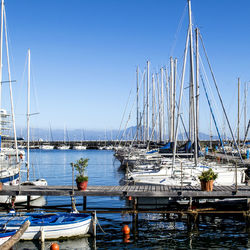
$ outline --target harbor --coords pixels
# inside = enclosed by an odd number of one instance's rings
[[[41,4],[46,7],[49,1],[23,2],[1,0],[0,24],[0,248],[4,250],[15,249],[151,249],[209,249],[213,248],[250,249],[250,161],[248,77],[243,71],[246,61],[238,59],[231,71],[226,55],[226,47],[220,45],[220,39],[216,39],[217,48],[213,44],[218,33],[211,24],[217,26],[204,10],[212,7],[205,1],[202,6],[195,0],[186,0],[181,3],[160,0],[156,3],[150,0],[141,6],[136,2],[118,2],[103,2],[96,0],[90,3],[76,2],[69,5],[64,1],[57,3],[51,2],[45,12],[41,12]],[[226,28],[232,17],[220,18],[227,13],[221,3],[215,3],[224,9],[213,16],[222,25],[224,21],[225,41],[241,50],[241,58],[246,55],[247,47],[243,50],[244,39],[233,42],[227,38]],[[10,14],[10,29],[14,36],[16,53],[18,58],[17,76],[12,77],[12,46],[6,12]],[[240,4],[230,3],[226,8],[246,10]],[[36,65],[40,66],[38,76],[40,83],[36,92]],[[27,34],[19,36],[24,26]],[[41,22],[40,16],[46,17],[46,22]],[[38,106],[37,95],[43,105]],[[21,68],[21,58],[26,60]],[[242,23],[237,16],[238,27]],[[26,51],[26,58],[20,51]],[[145,18],[149,13],[153,18]]]
[[[31,150],[31,160],[37,168],[37,176],[48,179],[48,187],[22,186],[4,186],[1,195],[35,195],[42,194],[47,199],[42,204],[31,202],[29,207],[25,204],[15,204],[16,211],[31,211],[42,208],[48,212],[57,211],[72,211],[71,200],[73,192],[77,209],[79,212],[90,213],[96,212],[101,228],[97,224],[97,237],[95,243],[97,248],[110,247],[118,240],[120,247],[127,244],[132,245],[145,246],[144,236],[164,234],[168,239],[169,227],[177,233],[171,234],[176,244],[180,246],[183,244],[179,237],[186,237],[186,226],[191,233],[197,226],[201,230],[205,225],[209,228],[210,220],[221,221],[221,225],[227,221],[229,227],[242,230],[248,230],[248,211],[247,198],[249,198],[249,189],[248,185],[236,187],[218,187],[214,186],[214,192],[207,192],[201,191],[201,186],[191,187],[187,187],[175,186],[177,187],[147,185],[131,186],[119,184],[120,180],[124,178],[125,171],[119,171],[120,163],[113,157],[114,151],[106,150],[86,150],[82,151],[72,150],[63,151],[59,150],[48,151],[44,150]],[[88,168],[89,184],[85,191],[79,191],[74,183],[74,192],[72,189],[72,170],[69,163],[81,157],[85,157],[90,159]],[[156,196],[181,198],[186,197],[186,203],[175,205],[168,204],[166,200],[161,201],[154,199]],[[216,206],[213,199],[229,198],[238,201],[236,206],[228,205]],[[129,243],[126,242],[121,231],[124,224],[128,224],[131,230]],[[62,249],[68,244],[72,246],[79,243],[79,240],[66,240],[58,243]],[[86,240],[82,240],[86,246],[93,250],[95,244],[91,237]],[[153,233],[146,230],[148,223],[155,227],[161,228],[162,232],[157,230]],[[35,243],[18,242],[16,249],[22,249]],[[205,206],[202,202],[207,197],[211,198],[211,202]],[[195,233],[192,237],[194,243],[200,238]],[[147,201],[141,201],[140,198],[147,196],[151,198]],[[156,243],[165,246],[172,243],[167,241],[166,242]],[[223,244],[227,244],[228,237],[226,237]],[[107,186],[102,186],[104,179]],[[52,241],[45,241],[48,246]],[[243,204],[238,200],[244,198]],[[55,175],[60,176],[60,178],[54,178]],[[10,204],[4,208],[11,208]],[[203,231],[200,231],[199,235],[203,235]],[[201,200],[200,206],[198,203],[197,200]],[[247,242],[241,244],[247,246]],[[235,221],[232,225],[230,221]],[[213,237],[212,231],[210,237]],[[228,229],[220,229],[224,231]],[[116,237],[112,237],[115,233]],[[33,250],[36,245],[33,245]],[[37,245],[38,249],[41,247]]]

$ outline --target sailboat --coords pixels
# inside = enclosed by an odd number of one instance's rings
[[[19,182],[19,185],[24,186],[30,185],[34,186],[47,186],[47,181],[44,179],[39,179],[31,181],[29,176],[30,170],[30,146],[29,148],[30,140],[30,125],[29,127],[30,121],[30,116],[33,114],[30,114],[30,50],[28,50],[28,78],[27,97],[27,146],[26,163],[25,163],[27,170],[27,180],[21,183],[21,185]],[[0,198],[0,202],[3,203],[10,203],[14,201],[16,203],[23,203],[27,202],[27,196],[21,195],[19,195],[14,198],[10,196],[1,196]],[[41,197],[40,195],[34,195],[36,196],[31,196],[30,199],[32,201],[37,199]]]
[[[51,145],[48,140],[47,142],[46,142],[41,145],[40,146],[39,148],[43,150],[53,150],[54,149],[54,145]],[[52,133],[51,128],[51,127],[50,125],[49,131],[50,137],[50,141],[53,141]]]
[[[70,145],[67,145],[66,142],[66,128],[64,125],[64,140],[62,145],[61,143],[61,145],[57,147],[57,149],[62,150],[68,150],[70,147]]]
[[[194,80],[195,78],[194,73],[193,52],[192,29],[191,0],[188,0],[189,14],[189,24],[184,55],[184,63],[182,71],[180,92],[179,97],[179,102],[177,108],[177,115],[174,134],[173,156],[171,165],[167,164],[158,163],[157,169],[143,170],[138,171],[138,166],[137,170],[127,173],[128,180],[134,183],[147,184],[172,185],[177,186],[187,185],[196,186],[200,185],[198,177],[205,169],[211,168],[219,175],[215,182],[215,185],[236,185],[245,185],[245,172],[246,168],[241,168],[235,169],[234,165],[221,165],[214,163],[210,163],[203,161],[198,162],[198,124],[199,112],[198,105],[199,89],[198,80],[200,76],[199,65],[199,58],[198,43],[199,33],[197,28],[196,31],[196,58],[197,62],[196,63],[197,68],[196,71],[197,76],[196,95],[194,92]],[[180,112],[182,99],[185,70],[188,48],[190,48],[190,92],[190,115],[189,117],[190,121],[190,133],[189,137],[194,145],[194,151],[190,152],[194,154],[194,161],[178,159],[176,159],[177,146],[178,124],[180,116]],[[195,100],[195,95],[196,97],[196,103]]]
[[[6,25],[6,20],[4,4],[4,0],[2,0],[1,5],[1,19],[0,42],[0,182],[4,185],[15,185],[19,183],[19,171],[22,163],[24,159],[25,154],[23,150],[19,150],[17,144],[17,140],[15,122],[14,107],[13,102],[12,87],[12,83],[10,71],[10,66],[7,35]],[[6,110],[2,108],[2,83],[8,83],[10,89],[11,111],[10,115]],[[9,78],[7,82],[2,80],[3,63],[3,39],[4,31],[5,29],[6,46],[7,56],[8,74]],[[7,133],[13,128],[14,138]],[[6,197],[0,196],[0,204]]]
[[[75,150],[86,150],[87,148],[87,146],[83,145],[83,130],[82,132],[82,136],[81,143],[77,145],[74,145],[73,148]]]
[[[30,49],[28,49],[28,78],[27,97],[27,137],[27,159],[26,163],[27,173],[27,180],[20,185],[28,185],[43,186],[47,186],[47,181],[44,179],[38,179],[34,181],[30,181],[30,175],[29,177],[30,171],[30,146],[29,148],[30,142],[30,116],[34,114],[31,114],[30,111]],[[39,198],[42,196],[31,196],[31,200],[34,200]]]

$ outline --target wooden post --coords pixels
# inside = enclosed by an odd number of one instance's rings
[[[15,235],[14,235],[4,243],[1,246],[1,250],[8,250],[12,248],[20,239],[24,232],[26,231],[30,224],[30,221],[28,220],[26,221],[25,221],[16,233]]]
[[[83,196],[83,210],[86,211],[87,207],[87,197],[85,196]]]
[[[94,211],[93,218],[93,236],[96,237],[96,222],[97,220],[96,215],[96,211]]]
[[[42,243],[45,242],[45,236],[44,229],[45,228],[41,227],[40,234],[40,239]]]

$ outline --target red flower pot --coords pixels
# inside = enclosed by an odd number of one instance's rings
[[[88,181],[84,181],[82,182],[77,182],[77,186],[78,190],[86,190],[87,188]]]

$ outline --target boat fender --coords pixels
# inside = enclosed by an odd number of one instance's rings
[[[59,250],[59,245],[56,243],[52,243],[50,247],[50,250]]]

